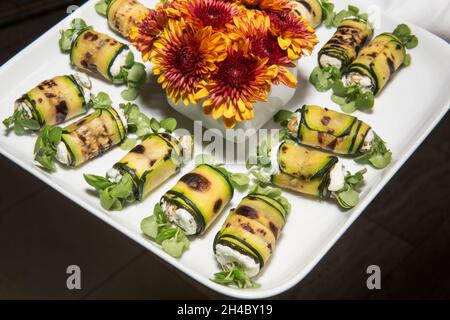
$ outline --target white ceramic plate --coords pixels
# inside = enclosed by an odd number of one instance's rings
[[[114,227],[199,282],[223,294],[241,298],[263,298],[278,294],[297,284],[316,264],[367,206],[424,139],[448,110],[450,102],[450,46],[444,41],[420,28],[409,24],[420,40],[420,45],[411,52],[413,61],[411,66],[400,71],[376,100],[375,108],[372,114],[356,112],[357,116],[368,122],[388,143],[393,152],[393,162],[385,170],[379,171],[369,168],[361,202],[357,208],[343,213],[336,204],[309,199],[290,193],[286,193],[294,208],[273,257],[257,281],[263,285],[255,290],[240,290],[217,285],[208,279],[219,270],[212,253],[213,238],[225,218],[225,214],[212,226],[204,237],[193,240],[189,251],[179,260],[171,258],[140,234],[139,224],[141,219],[151,214],[153,206],[165,191],[173,185],[180,176],[192,168],[192,164],[157,190],[141,204],[130,206],[121,212],[109,213],[100,208],[98,198],[89,189],[82,177],[82,173],[91,173],[103,175],[108,168],[123,156],[124,152],[117,148],[77,169],[71,170],[59,169],[57,173],[50,175],[33,165],[32,150],[35,137],[18,137],[13,134],[6,136],[0,133],[0,152],[22,167],[90,212]],[[11,113],[15,99],[42,80],[61,74],[73,72],[69,64],[69,56],[60,53],[57,43],[60,29],[67,24],[72,15],[50,30],[0,68],[0,81],[2,92],[0,99],[0,119],[6,118]],[[299,62],[299,87],[287,108],[293,109],[305,103],[322,105],[338,109],[329,99],[329,93],[319,94],[307,81],[308,75],[316,64],[316,54]],[[145,92],[137,102],[147,114],[159,118],[176,115],[181,126],[191,128],[193,122],[176,113],[168,106],[164,95],[155,83],[147,85]],[[94,12],[94,0],[89,2],[76,12],[97,30],[113,35],[112,31],[108,29],[106,20]],[[120,102],[120,88],[116,88],[98,80],[94,80],[94,91],[108,91],[116,103]],[[381,24],[375,33],[393,30],[400,21],[382,15]],[[317,32],[322,44],[330,37],[333,31],[320,27]],[[351,171],[361,168],[350,160],[342,159]],[[236,205],[243,196],[237,193],[231,205]],[[142,2],[149,6],[155,5],[155,0]],[[244,171],[243,166],[230,169]],[[348,5],[347,1],[339,1],[340,5]]]

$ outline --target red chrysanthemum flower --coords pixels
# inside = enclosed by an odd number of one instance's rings
[[[248,48],[249,52],[261,58],[268,58],[267,64],[276,67],[277,75],[273,81],[274,85],[282,83],[290,87],[295,87],[297,84],[297,80],[289,71],[286,67],[293,67],[294,65],[287,55],[287,51],[284,50],[279,46],[277,37],[269,31],[270,25],[270,20],[268,16],[260,13],[259,11],[248,11],[246,16],[234,19],[234,24],[228,26],[229,30],[228,38],[233,42],[233,48]]]
[[[227,24],[233,22],[233,17],[241,14],[242,10],[239,6],[233,3],[222,0],[178,0],[173,3],[173,7],[180,12],[181,15],[185,20],[195,24],[199,27],[211,26],[214,30],[221,31],[225,30]]]
[[[163,7],[158,7],[157,9],[153,10],[139,22],[138,22],[136,26],[131,27],[128,37],[133,45],[142,53],[142,57],[143,61],[149,60],[151,54],[153,49],[153,45],[156,40],[166,26],[168,22],[168,16],[166,12]]]
[[[223,118],[226,127],[231,128],[235,126],[236,122],[248,120],[254,118],[253,103],[260,101],[267,101],[267,97],[270,91],[272,79],[277,75],[275,69],[267,65],[267,58],[261,59],[255,56],[249,54],[242,49],[236,50],[229,48],[226,59],[218,63],[216,72],[211,77],[203,90],[204,96],[208,97],[203,104],[205,113],[212,115],[213,119]]]
[[[270,13],[269,15],[271,23],[270,24],[270,28],[272,32],[278,39],[278,43],[281,48],[286,51],[290,60],[297,60],[305,53],[310,54],[315,46],[318,42],[318,40],[313,28],[308,23],[305,19],[293,13]]]
[[[169,20],[168,26],[154,43],[154,55],[151,60],[155,65],[153,69],[153,74],[158,75],[158,81],[177,105],[181,99],[186,106],[190,103],[196,104],[198,100],[204,98],[205,91],[201,90],[206,83],[208,78],[216,69],[216,62],[224,60],[226,56],[225,44],[223,39],[218,33],[214,33],[211,27],[207,27],[199,29],[182,21]]]

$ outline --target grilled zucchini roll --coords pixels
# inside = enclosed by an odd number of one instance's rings
[[[334,67],[341,70],[345,70],[349,65],[357,56],[358,53],[368,40],[370,40],[373,34],[373,30],[369,23],[362,19],[353,17],[355,18],[348,18],[343,20],[332,37],[321,49],[318,54],[318,60],[320,67],[324,68],[327,67]]]
[[[201,164],[192,171],[181,178],[173,188],[166,192],[164,196],[161,198],[160,205],[167,215],[168,220],[180,227],[186,235],[195,235],[202,234],[211,224],[214,219],[218,216],[233,197],[234,189],[228,177],[218,168],[208,164]]]
[[[271,183],[279,187],[295,191],[304,194],[322,199],[335,198],[342,207],[347,209],[355,206],[359,201],[359,195],[355,188],[363,179],[363,174],[367,170],[363,170],[353,175],[349,173],[345,174],[345,168],[339,161],[337,157],[324,152],[300,145],[290,139],[279,142],[275,147],[272,142],[266,149],[267,153],[263,155],[260,147],[257,161],[253,162],[250,172],[262,183]]]
[[[14,130],[19,134],[24,134],[26,129],[31,130],[38,130],[46,124],[51,126],[59,124],[86,113],[91,104],[91,96],[90,91],[91,87],[91,83],[88,77],[76,74],[78,75],[67,75],[59,76],[43,81],[23,95],[15,101],[15,109],[13,115],[4,121],[6,127],[14,126]]]
[[[370,90],[376,95],[382,90],[392,76],[404,62],[406,55],[405,47],[399,38],[392,33],[383,33],[374,38],[367,46],[362,49],[356,59],[352,62],[347,71],[344,80],[347,86],[356,85],[361,85],[363,89]]]
[[[128,89],[122,92],[122,97],[126,100],[133,100],[137,97],[140,87],[145,83],[145,68],[143,64],[135,62],[133,54],[127,45],[120,42],[105,34],[94,31],[91,27],[88,27],[84,21],[80,19],[76,19],[72,21],[70,28],[62,32],[60,40],[60,46],[63,52],[69,53],[71,64],[81,70],[98,76],[114,84],[119,85],[127,84]]]
[[[142,220],[141,225],[142,232],[162,246],[165,252],[174,257],[180,257],[189,246],[189,241],[187,236],[202,235],[229,203],[232,199],[235,187],[246,188],[248,183],[248,178],[244,174],[228,172],[223,166],[205,163],[201,163],[190,172],[186,174],[177,182],[175,186],[165,193],[155,207],[153,215]],[[243,183],[242,177],[247,178]]]
[[[313,28],[317,28],[321,24],[323,20],[323,9],[320,0],[292,0],[295,4],[294,12],[303,17]]]
[[[96,12],[107,17],[108,23],[111,29],[120,34],[122,37],[127,38],[131,27],[136,25],[142,18],[150,13],[150,9],[146,8],[143,4],[135,0],[101,0],[96,5]]]
[[[275,116],[276,121],[287,127],[290,134],[301,144],[335,153],[354,157],[357,162],[362,163],[370,163],[375,167],[380,169],[385,167],[390,163],[392,155],[381,138],[377,135],[369,125],[355,117],[347,114],[312,105],[305,105],[293,113],[284,110],[279,113],[279,116]]]
[[[140,144],[135,147],[119,161],[107,172],[106,177],[91,175],[84,175],[85,179],[88,183],[99,191],[101,203],[104,208],[108,210],[121,210],[126,202],[131,203],[142,200],[161,184],[174,174],[178,172],[183,163],[190,159],[193,145],[191,136],[184,136],[180,138],[176,138],[173,134],[166,132],[148,134]]]
[[[64,128],[57,127],[51,128],[47,125],[39,135],[35,147],[35,160],[48,170],[55,170],[55,160],[62,164],[72,167],[76,167],[101,154],[106,152],[114,146],[119,144],[125,139],[127,131],[127,122],[125,117],[122,112],[110,107],[102,109],[99,109]]]
[[[231,211],[214,240],[213,248],[216,259],[224,271],[215,275],[214,281],[224,285],[233,284],[241,288],[256,287],[251,279],[259,274],[274,252],[277,241],[285,225],[290,209],[288,201],[282,197],[280,189],[274,189],[257,187],[242,199],[238,206]],[[240,273],[242,277],[236,277],[234,273]]]

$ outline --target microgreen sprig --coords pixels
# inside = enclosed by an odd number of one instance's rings
[[[17,108],[11,116],[2,121],[4,125],[8,131],[12,127],[16,135],[23,135],[30,131],[35,131],[40,129],[41,127],[40,123],[36,120],[30,117],[27,111],[21,108]]]
[[[370,150],[355,158],[355,162],[362,164],[370,163],[372,165],[376,168],[379,169],[385,168],[391,161],[392,157],[392,152],[386,147],[385,143],[379,136],[375,134]]]
[[[87,26],[86,22],[82,19],[78,18],[71,20],[70,26],[68,29],[64,30],[61,31],[59,42],[59,46],[62,52],[66,53],[70,52],[72,45],[73,42],[76,38],[79,32],[89,27]]]
[[[334,5],[328,2],[323,0],[322,3],[322,7],[324,10],[325,27],[338,27],[343,20],[348,17],[356,17],[363,20],[368,21],[368,13],[360,13],[360,9],[358,7],[351,5],[348,6],[347,9],[344,9],[336,13],[334,10]]]
[[[215,274],[213,279],[210,279],[214,282],[225,286],[234,285],[241,289],[250,289],[259,288],[261,285],[253,281],[246,273],[244,269],[240,266],[236,264],[232,264],[229,269]]]
[[[259,184],[255,184],[250,188],[249,193],[250,194],[254,193],[255,194],[260,194],[265,195],[271,198],[276,200],[281,203],[287,214],[290,214],[291,210],[291,205],[289,201],[283,196],[282,195],[282,191],[280,188],[270,187],[263,185]]]
[[[142,220],[141,223],[141,229],[144,234],[152,239],[161,246],[164,251],[173,257],[177,258],[181,257],[184,251],[188,249],[190,244],[189,240],[182,229],[169,221],[165,213],[160,204],[156,204],[154,208],[153,215]]]
[[[42,129],[36,141],[34,148],[34,152],[35,160],[45,169],[51,172],[56,170],[55,161],[54,157],[57,151],[57,145],[61,142],[62,136],[62,131],[63,131],[61,127],[52,127],[46,124]]]
[[[130,51],[127,56],[125,65],[121,69],[119,73],[113,78],[113,83],[117,85],[127,84],[127,88],[121,94],[122,98],[128,101],[136,100],[141,88],[144,84],[146,80],[146,73],[145,66],[141,63],[135,62],[134,58],[134,54]]]
[[[98,2],[97,2],[95,6],[95,9],[97,13],[103,16],[106,16],[107,14],[108,7],[110,4],[112,0],[102,0]]]
[[[340,191],[334,192],[334,196],[335,196],[340,206],[345,209],[349,209],[352,208],[358,204],[360,200],[359,192],[357,190],[358,185],[364,180],[364,175],[367,171],[367,169],[363,169],[353,174],[348,171],[345,178],[345,182],[344,186]]]

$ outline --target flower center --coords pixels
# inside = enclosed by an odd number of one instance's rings
[[[268,65],[277,64],[281,64],[286,56],[286,53],[279,47],[276,36],[268,35],[261,37],[255,38],[252,42],[252,49],[255,54],[260,58],[264,58],[269,57]]]
[[[195,7],[193,13],[202,24],[204,26],[210,26],[214,29],[219,29],[224,28],[226,24],[232,22],[232,15],[231,8],[227,4],[220,2],[215,1],[211,2],[202,3]]]
[[[218,79],[232,87],[238,88],[241,84],[245,84],[250,82],[254,79],[254,75],[253,71],[255,67],[255,62],[253,59],[242,57],[231,56],[223,61],[219,67]]]
[[[199,58],[199,54],[193,50],[194,49],[190,46],[186,45],[182,47],[174,54],[174,64],[178,70],[185,74],[191,72],[195,72],[195,68],[200,60]]]

